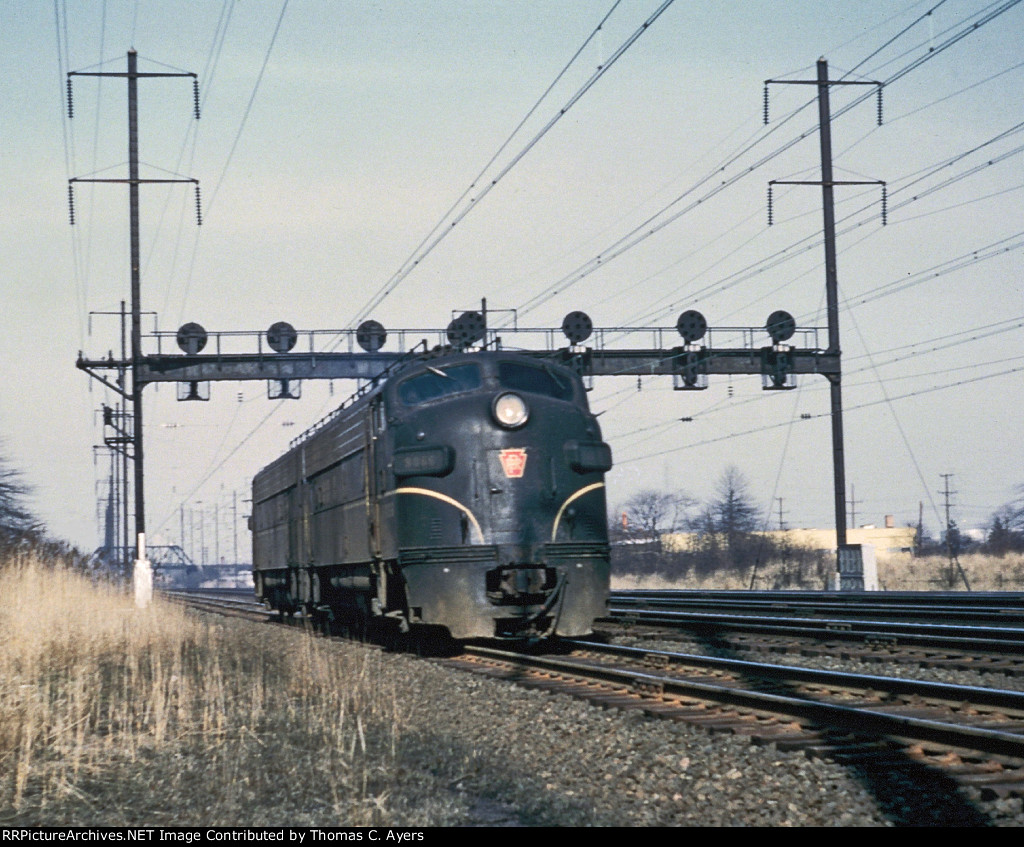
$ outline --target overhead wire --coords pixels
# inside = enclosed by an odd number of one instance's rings
[[[105,79],[98,76],[94,124],[92,162],[93,172],[97,170],[98,164],[97,160],[99,152],[99,139],[102,111],[102,99]],[[85,279],[88,280],[91,274],[93,237],[92,221],[95,207],[96,193],[96,186],[89,186],[89,210],[84,260],[85,268]],[[99,59],[99,64],[103,64],[106,30],[106,0],[102,1],[101,8],[101,17]]]
[[[286,401],[282,399],[272,406],[269,412],[250,430],[248,434],[229,451],[220,462],[203,474],[187,494],[180,498],[182,502],[188,501],[228,462],[263,426],[268,420],[282,408]],[[158,523],[154,532],[159,532],[174,517],[175,509]]]
[[[1024,328],[1024,314],[1013,318],[920,341],[876,351],[875,355],[881,355],[911,351],[905,355],[897,355],[875,364],[876,368],[899,363],[911,358],[927,355],[955,347],[963,347],[967,344]],[[705,419],[711,415],[734,410],[739,407],[764,401],[769,395],[764,393],[744,398],[724,398],[706,408],[692,413],[691,417]],[[674,417],[659,423],[651,424],[641,429],[634,429],[616,438],[617,443],[635,433],[640,433],[676,424],[681,419]],[[850,377],[871,369],[871,365],[844,370],[844,380]],[[1002,360],[976,363],[966,367],[990,366]],[[848,357],[846,361],[860,361],[870,354],[864,354]],[[936,373],[932,372],[915,374],[905,378],[918,378]],[[935,345],[928,349],[916,351],[912,349],[927,344]],[[827,386],[821,382],[820,386],[823,391]],[[728,402],[729,408],[722,408]],[[849,381],[843,384],[849,386]]]
[[[1020,62],[986,77],[926,103],[918,107],[894,116],[887,115],[885,122],[886,126],[889,127],[907,118],[918,114],[973,90],[993,81],[1006,74],[1024,68],[1024,62]],[[858,139],[834,155],[834,161],[839,161],[869,137],[878,131],[878,125],[872,127]]]
[[[949,341],[949,343],[938,344],[930,350],[925,352],[931,353],[954,346],[952,339],[958,339],[965,335],[976,333],[972,337],[958,342],[960,344],[979,340],[1021,328],[1024,324],[1024,316],[1019,316],[979,327],[975,327],[923,342],[917,342],[911,345],[905,345],[892,349],[897,351],[927,343]],[[1019,242],[1010,248],[1002,247],[1003,242],[1024,235],[1023,232],[997,243],[984,255],[975,256],[972,252],[922,272],[924,276],[919,282],[959,270],[975,261],[1002,255],[1010,249],[1019,249],[1024,246],[1024,242]],[[878,366],[874,364],[873,359],[870,353],[866,353],[861,356],[853,357],[853,360],[868,357],[872,364],[868,367],[845,372],[845,377],[870,369],[876,370]],[[846,311],[856,323],[853,306],[847,297],[847,307]],[[996,360],[973,365],[967,367],[988,366],[1000,363],[1004,360]],[[881,364],[892,364],[907,358],[907,356],[900,356]],[[764,398],[759,397],[744,401],[740,404],[748,402],[760,402]],[[664,423],[666,427],[670,426],[678,420],[674,418]],[[866,343],[861,335],[862,343],[867,350]],[[917,374],[917,378],[930,374]],[[897,284],[904,281],[897,279]],[[921,355],[924,353],[916,353],[912,355]],[[885,288],[884,284],[878,288]],[[887,293],[895,293],[894,290]]]
[[[224,172],[221,176],[221,181],[223,181],[223,177],[227,170],[228,164],[230,164],[231,157],[233,154],[235,145],[237,145],[238,139],[241,133],[241,127],[239,131],[239,136],[236,136],[235,143],[232,147],[232,152],[228,158],[228,162],[225,166]],[[284,9],[282,8],[281,16],[283,17]],[[250,108],[253,101],[250,98]],[[246,120],[243,117],[243,127]],[[278,21],[278,26],[280,26],[280,17]],[[285,6],[287,6],[287,0],[285,0]],[[220,185],[220,182],[218,182],[218,189]],[[247,109],[246,116],[249,114]],[[264,67],[266,66],[266,62],[264,62]],[[275,31],[275,39],[276,37],[276,29]],[[257,82],[257,88],[259,83]],[[254,97],[255,95],[255,89],[254,91]],[[1012,3],[1008,5],[1013,5]],[[271,45],[272,47],[273,41]],[[261,75],[262,77],[262,70]]]
[[[557,294],[561,294],[580,281],[625,253],[774,159],[817,131],[817,125],[814,125],[729,178],[721,181],[692,202],[668,216],[662,218],[671,208],[737,160],[741,154],[737,154],[721,165],[719,169],[706,176],[681,195],[594,257],[559,279],[518,307],[520,316],[528,313]],[[940,54],[1018,4],[1022,0],[1007,0],[997,8],[967,26],[962,21],[948,30],[954,34],[922,56],[916,58],[881,82],[883,87],[890,85]],[[874,95],[873,91],[855,97],[832,114],[833,121]],[[787,117],[788,121],[814,100],[812,100]],[[855,67],[859,67],[867,60],[863,60]],[[749,149],[765,139],[753,143]],[[917,22],[927,17],[922,15]]]
[[[223,0],[220,14],[200,77],[202,81],[202,98],[200,102],[200,114],[204,111],[214,85],[219,64],[235,4],[232,0]],[[178,228],[170,268],[166,276],[167,281],[161,312],[166,314],[169,309],[179,250],[188,209],[188,201],[183,199],[179,215]],[[180,170],[187,157],[189,172],[195,161],[199,138],[200,124],[192,121],[183,138],[175,170]],[[199,249],[201,230],[197,226],[191,248],[190,257],[184,283],[181,287],[182,300],[176,323],[181,323],[187,302]],[[161,223],[169,206],[171,194],[168,190],[160,218]],[[208,205],[204,212],[209,215]]]
[[[923,21],[930,18],[936,10],[945,4],[948,0],[941,0],[926,12],[914,20],[869,54],[850,70],[851,74],[855,72],[861,67],[912,30]]]
[[[620,4],[622,0],[615,0],[612,6],[555,77],[476,176],[414,249],[392,277],[378,290],[378,294],[394,281],[396,285],[401,281],[398,277],[411,266],[420,252],[440,230],[459,206],[471,193],[489,170],[547,98],[587,47],[591,43]],[[355,320],[358,321],[361,315],[365,315],[373,306],[367,305],[360,310]]]
[[[264,75],[279,34],[290,0],[283,0],[279,14],[269,43],[266,49],[263,60],[241,120],[218,179],[206,205],[206,214],[211,212],[217,196],[229,169],[261,86]]]
[[[1024,229],[980,248],[964,253],[911,275],[887,282],[851,297],[850,308],[846,311],[851,311],[853,306],[859,306],[907,289],[956,271],[985,260],[1001,256],[1024,248]]]
[[[213,189],[204,207],[204,212],[207,217],[211,214],[221,187],[226,177],[260,89],[268,64],[279,34],[290,0],[283,0],[270,41],[265,51],[262,63],[227,156]],[[194,271],[200,233],[197,231],[190,264],[183,287],[181,311],[179,317],[183,314],[189,297]],[[220,48],[217,53],[219,57]]]
[[[932,353],[957,345],[979,340],[1024,327],[1024,315],[1017,317],[963,330],[923,342],[918,342],[908,345],[902,345],[883,352],[892,352],[920,346],[927,343],[933,345],[929,351],[914,351],[908,356],[897,356],[887,362],[877,363],[869,352],[851,360],[867,357],[870,363],[868,367],[843,372],[845,378],[866,370],[875,371],[877,382],[882,383],[876,369],[881,366],[898,362],[915,355],[919,355],[925,352]],[[917,472],[923,486],[924,480],[915,454],[894,407],[890,403],[889,408]],[[989,368],[996,364],[1000,364],[1010,361],[1016,361],[1023,357],[1016,356],[1007,358],[975,363],[967,366],[942,369],[939,373],[947,374],[955,371],[983,367]],[[654,436],[676,424],[678,419],[674,418],[658,424],[654,424],[636,432],[654,430]],[[919,379],[924,376],[930,376],[937,372],[931,372],[890,379],[891,383],[901,379]],[[758,397],[740,401],[739,405],[751,402],[759,402],[764,398]],[[847,311],[853,318],[859,335],[860,331],[852,312],[852,308],[847,302]],[[627,445],[635,447],[639,443],[650,439],[651,435]],[[708,410],[698,415],[703,418],[707,418]],[[1016,371],[1016,368],[1009,371],[1001,371],[1000,375]],[[749,430],[737,435],[744,435],[758,430]],[[861,334],[862,347],[868,348]],[[959,267],[950,267],[946,272],[951,272]],[[965,340],[962,337],[973,333],[972,337]],[[888,393],[883,385],[883,392],[887,398]],[[646,454],[643,458],[650,458],[653,454]],[[966,384],[967,381],[960,381],[958,385]],[[911,394],[902,396],[916,396],[916,392]],[[863,408],[854,405],[853,409]],[[617,439],[618,444],[623,439]],[[709,442],[699,442],[704,445]],[[850,382],[845,383],[849,388]]]
[[[381,300],[384,297],[386,297],[388,292],[387,291],[383,291],[378,293],[378,296],[381,296]],[[369,306],[365,307],[364,312],[365,312],[374,306]],[[775,131],[780,127],[776,126],[774,127],[772,127],[772,131]],[[608,66],[610,62],[608,62],[604,67],[605,71]],[[463,215],[468,214],[468,209],[464,211]],[[799,111],[801,110],[796,110],[798,111],[794,114],[799,114]],[[660,8],[657,13],[655,14],[659,14],[660,12]],[[663,8],[669,4],[667,2]],[[496,184],[496,180],[495,182],[494,180],[492,184]],[[810,100],[808,104],[811,102],[813,102],[813,100]],[[522,155],[525,155],[525,152],[522,152]],[[506,170],[502,173],[507,173],[507,170]],[[572,100],[573,103],[576,100]],[[473,208],[471,205],[469,208]],[[449,228],[450,231],[451,227],[451,225]],[[232,149],[233,151],[233,146]],[[436,226],[435,229],[436,231]],[[1011,3],[1010,5],[1012,5]],[[806,137],[805,135],[804,137]],[[799,138],[798,140],[800,140]],[[516,161],[518,161],[517,159]],[[479,199],[478,197],[477,199]],[[393,290],[392,288],[391,290]],[[384,295],[382,296],[380,295]],[[377,302],[379,302],[378,300]],[[521,159],[521,156],[520,157]]]
[[[480,190],[461,211],[445,220],[448,225],[438,231],[440,224],[431,231],[437,233],[424,246],[407,259],[405,264],[387,281],[378,290],[357,313],[348,326],[353,326],[381,303],[447,236],[479,203],[540,141],[607,72],[650,27],[675,0],[665,0],[611,55],[547,122]]]
[[[637,200],[630,209],[623,212],[618,218],[584,241],[565,248],[561,253],[545,261],[545,267],[553,265],[604,237],[608,233],[618,228],[623,222],[632,218],[651,201],[677,182],[682,174],[686,173],[698,163],[704,161],[710,153],[715,152],[735,135],[744,129],[750,123],[749,118],[744,118],[736,127],[719,140],[687,166],[683,167],[646,196]],[[497,292],[522,288],[522,282],[517,280],[507,284]],[[747,144],[762,131],[760,126],[740,143],[741,147]],[[533,270],[523,276],[527,278],[541,274],[541,270]],[[734,227],[727,231],[733,231]],[[646,279],[652,279],[653,275]]]
[[[811,250],[817,249],[824,241],[821,233],[811,233],[770,255],[696,290],[687,292],[684,299],[691,302],[702,296],[717,294],[775,268]],[[925,167],[907,176],[890,181],[889,199],[893,198],[973,154],[1024,129],[1024,123],[1020,123],[967,150]],[[899,202],[889,204],[890,219],[895,212],[935,192],[958,182],[1024,151],[1023,145],[959,174]],[[658,307],[657,302],[643,314],[629,319],[630,323],[644,323],[659,319],[679,307],[678,293],[674,292],[662,298],[675,298],[668,306]],[[842,224],[875,207],[878,200],[873,201],[838,219],[836,224]],[[836,236],[842,236],[878,219],[873,216],[839,229]],[[699,280],[713,265],[690,278]],[[840,202],[846,204],[854,202],[859,194]],[[753,235],[742,247],[754,241],[761,233]],[[789,278],[786,284],[791,285],[801,277]],[[776,289],[762,295],[761,299],[776,293]],[[899,224],[897,219],[890,221],[890,225]],[[846,244],[843,249],[849,249],[852,245]]]
[[[961,387],[1017,373],[1024,372],[1024,364],[1019,367],[1010,368],[976,377],[938,385],[889,397],[888,400],[867,401],[844,407],[844,413],[858,411],[879,405],[886,402],[896,401]],[[790,421],[783,421],[714,437],[626,459],[617,458],[616,464],[621,465],[683,451],[748,435],[772,430],[788,425]],[[801,422],[830,416],[831,412],[812,413],[808,418],[800,417]]]

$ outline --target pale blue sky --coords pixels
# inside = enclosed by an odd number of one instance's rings
[[[594,29],[613,2],[419,3],[289,2],[268,59],[281,2],[4,2],[0,3],[0,166],[3,237],[0,243],[8,384],[0,402],[0,435],[5,453],[35,489],[34,506],[56,533],[89,548],[97,544],[96,497],[107,467],[92,456],[101,435],[96,410],[107,394],[73,366],[79,349],[95,357],[118,345],[115,321],[86,313],[115,310],[128,295],[127,193],[121,185],[76,189],[77,227],[67,226],[67,178],[127,175],[125,84],[75,79],[75,119],[62,118],[63,72],[95,67],[123,71],[128,47],[138,49],[141,71],[170,66],[200,74],[204,117],[191,121],[191,83],[179,80],[140,82],[140,153],[145,177],[171,172],[201,179],[206,220],[196,231],[190,190],[142,187],[143,307],[158,311],[161,330],[195,319],[209,330],[262,329],[279,319],[305,329],[344,327],[404,263]],[[1024,121],[1023,4],[1010,9],[886,87],[883,127],[870,99],[833,122],[836,179],[883,179],[889,183],[890,226],[880,228],[876,188],[837,188],[847,441],[847,479],[855,488],[857,522],[916,522],[919,501],[934,531],[943,473],[954,473],[955,515],[962,526],[978,526],[1024,482],[1022,298],[1022,131],[988,142]],[[493,309],[521,308],[707,177],[712,177],[673,212],[754,165],[816,124],[813,107],[782,121],[814,95],[809,87],[772,87],[770,136],[760,123],[765,78],[809,78],[822,55],[836,76],[856,68],[859,79],[887,79],[1001,5],[978,2],[685,2],[677,0],[371,315],[388,327],[438,327],[485,296]],[[767,180],[818,178],[818,136],[811,134],[630,250],[520,317],[520,325],[557,326],[567,311],[585,309],[597,325],[673,325],[680,310],[699,307],[713,326],[756,326],[779,307],[808,325],[824,325],[819,190],[776,188],[774,227],[766,228]],[[599,380],[591,397],[618,465],[608,479],[613,507],[644,485],[679,488],[703,499],[727,464],[739,466],[774,522],[780,496],[791,525],[831,526],[831,471],[826,380],[803,379],[799,391],[765,396],[758,377],[718,378],[704,394],[673,392],[665,379]],[[209,404],[179,404],[169,389],[147,389],[147,490],[150,533],[177,542],[180,501],[226,504],[290,439],[347,395],[347,386],[306,385],[303,400],[274,409],[262,384],[216,384]],[[661,3],[624,0],[505,155],[518,151]],[[914,184],[912,176],[976,148],[975,152]],[[755,146],[717,176],[714,170],[747,142]],[[977,250],[978,258],[952,273],[934,273]],[[862,90],[835,90],[834,112]],[[264,61],[266,68],[243,128],[242,120]]]

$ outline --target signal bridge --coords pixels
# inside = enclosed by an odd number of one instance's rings
[[[567,314],[561,328],[487,327],[487,309],[460,313],[445,329],[386,329],[375,321],[366,321],[356,330],[312,330],[299,332],[286,322],[274,323],[266,332],[238,331],[208,333],[201,325],[189,322],[174,332],[156,332],[143,336],[144,350],[135,364],[139,383],[178,382],[180,400],[207,400],[210,382],[230,380],[267,380],[271,399],[298,398],[298,385],[305,379],[343,379],[374,380],[411,355],[447,348],[513,349],[540,358],[556,358],[575,367],[583,377],[668,375],[678,390],[706,389],[708,375],[761,374],[764,389],[792,389],[796,374],[840,375],[839,351],[824,349],[819,340],[826,328],[798,328],[788,312],[772,312],[764,327],[708,327],[703,315],[693,310],[681,313],[675,328],[595,327],[583,311]],[[76,365],[120,393],[122,389],[100,376],[100,371],[126,369],[134,363],[126,359],[88,359],[81,355]],[[630,343],[639,339],[647,342],[640,347]],[[172,352],[172,338],[181,352]]]

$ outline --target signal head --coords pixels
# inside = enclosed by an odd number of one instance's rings
[[[357,327],[356,338],[357,342],[364,351],[372,353],[376,352],[382,348],[387,338],[387,334],[383,325],[376,321],[372,320],[366,320]]]
[[[468,311],[463,313],[449,323],[446,332],[449,342],[456,348],[463,349],[483,339],[486,334],[486,322],[484,317],[480,312]]]
[[[703,337],[707,330],[707,323],[705,318],[699,311],[693,310],[688,310],[681,313],[678,318],[676,326],[678,332],[683,339],[688,343],[694,343]]]
[[[564,334],[572,345],[576,345],[586,340],[592,334],[593,326],[592,320],[585,312],[579,311],[574,311],[567,314],[563,320],[561,327]]]
[[[203,327],[197,323],[193,322],[189,322],[181,326],[178,330],[176,336],[176,340],[179,347],[182,351],[188,354],[196,354],[202,351],[207,342],[207,333]]]
[[[273,324],[267,331],[266,336],[268,344],[275,352],[282,353],[289,352],[294,346],[297,340],[297,332],[288,322],[281,321]]]
[[[796,322],[792,315],[785,311],[779,310],[774,312],[768,317],[765,328],[775,344],[789,340],[794,334],[796,329]]]

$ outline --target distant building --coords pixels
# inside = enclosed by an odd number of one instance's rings
[[[880,561],[904,554],[911,554],[914,549],[917,532],[916,527],[880,527],[869,525],[863,527],[847,529],[847,544],[869,544],[874,547],[876,558]],[[834,552],[836,548],[836,531],[832,529],[792,529],[767,531],[757,534],[766,536],[778,545],[787,543],[795,547]],[[662,536],[663,550],[667,552],[680,552],[691,549],[693,540],[697,537],[695,533],[671,533]]]

